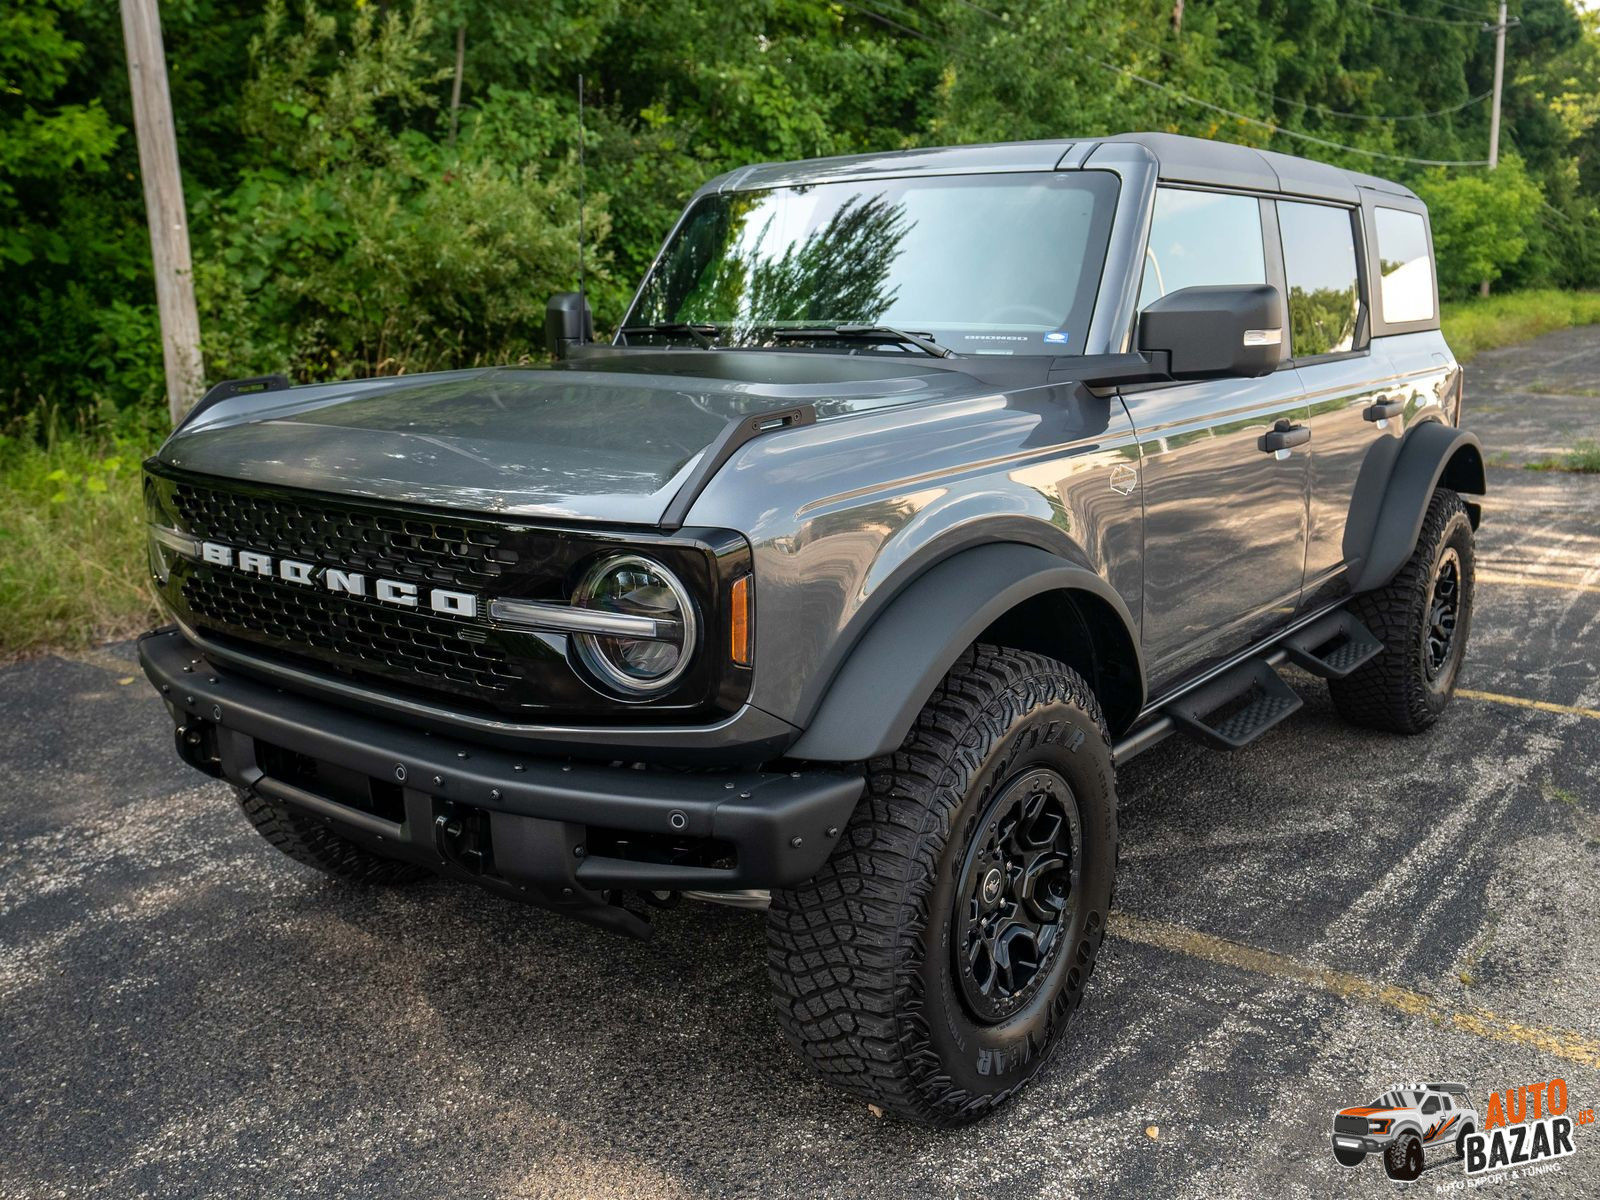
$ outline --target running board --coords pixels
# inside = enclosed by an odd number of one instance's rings
[[[1234,750],[1245,746],[1294,713],[1303,705],[1300,697],[1265,660],[1257,659],[1241,664],[1202,687],[1180,696],[1163,709],[1178,729],[1206,745],[1223,750]]]
[[[1382,652],[1384,646],[1361,621],[1346,610],[1341,609],[1313,622],[1285,638],[1279,645],[1291,661],[1311,674],[1330,679],[1343,679]]]

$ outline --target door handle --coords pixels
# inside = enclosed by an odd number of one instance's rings
[[[1384,423],[1400,415],[1405,407],[1405,400],[1402,396],[1385,399],[1381,399],[1364,409],[1363,414],[1364,421],[1379,423],[1380,428],[1384,427]]]
[[[1303,445],[1311,440],[1311,430],[1306,426],[1292,424],[1288,419],[1279,419],[1272,430],[1258,438],[1258,447],[1262,452],[1271,453],[1279,460],[1290,458],[1293,447]]]

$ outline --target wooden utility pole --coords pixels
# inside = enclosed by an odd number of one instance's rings
[[[455,66],[450,105],[450,121],[449,144],[453,148],[456,142],[464,72],[465,28],[464,24],[457,28]]]
[[[1508,26],[1507,5],[1505,0],[1501,0],[1498,9],[1498,17],[1494,30],[1496,38],[1494,59],[1493,88],[1488,158],[1488,166],[1491,171],[1498,166],[1504,66],[1505,40]],[[1480,282],[1480,296],[1490,295],[1490,282],[1486,279]]]
[[[186,217],[160,23],[156,0],[120,0],[135,128],[151,244],[170,415],[176,424],[200,395],[204,377]]]

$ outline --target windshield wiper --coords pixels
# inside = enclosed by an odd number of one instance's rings
[[[772,331],[772,337],[777,340],[813,340],[829,338],[871,341],[884,344],[900,344],[910,346],[932,356],[942,358],[954,356],[952,351],[939,345],[927,334],[909,332],[883,325],[861,325],[841,324],[836,326],[807,329],[780,329]]]
[[[707,323],[665,322],[649,324],[624,326],[619,330],[623,336],[640,335],[686,336],[693,339],[703,348],[716,348],[715,338],[720,332],[717,326]]]

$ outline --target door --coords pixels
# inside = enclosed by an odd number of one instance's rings
[[[1280,199],[1276,204],[1289,306],[1288,348],[1307,398],[1311,432],[1309,514],[1303,607],[1314,607],[1348,593],[1347,550],[1343,537],[1365,467],[1368,481],[1386,477],[1402,422],[1403,403],[1390,360],[1367,338],[1369,307],[1358,268],[1359,209]]]
[[[1143,640],[1153,693],[1209,662],[1233,653],[1289,619],[1299,602],[1304,566],[1310,457],[1305,446],[1279,452],[1261,447],[1261,439],[1276,427],[1303,427],[1307,414],[1298,376],[1288,364],[1270,376],[1254,380],[1232,379],[1126,389],[1123,398],[1138,435],[1145,522]],[[1163,294],[1188,286],[1276,282],[1275,244],[1270,278],[1266,230],[1272,213],[1256,197],[1166,187],[1158,188],[1139,304],[1140,309]]]

